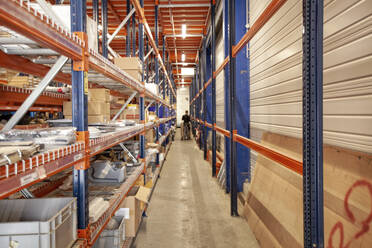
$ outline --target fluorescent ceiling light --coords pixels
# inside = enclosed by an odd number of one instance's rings
[[[184,83],[184,78],[182,78],[182,83]]]
[[[184,76],[193,76],[194,74],[194,68],[181,68],[181,74]]]
[[[182,24],[182,38],[185,39],[186,37],[186,24]]]
[[[186,57],[184,53],[182,53],[181,60],[184,61],[185,61]]]

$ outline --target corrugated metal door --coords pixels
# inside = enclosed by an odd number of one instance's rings
[[[328,144],[371,153],[372,149],[372,26],[372,1],[356,0],[343,1],[325,0],[324,19],[324,142]],[[278,12],[258,33],[252,40],[250,44],[251,55],[250,59],[251,107],[251,131],[252,137],[260,137],[258,129],[296,137],[302,137],[302,1],[294,0],[289,0]],[[250,22],[252,25],[271,0],[250,0]]]

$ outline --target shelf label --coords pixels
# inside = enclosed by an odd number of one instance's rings
[[[47,177],[46,173],[46,169],[44,167],[40,167],[36,169],[38,170],[37,171],[40,179],[43,179]]]
[[[74,161],[75,161],[79,160],[83,158],[83,154],[80,153],[80,154],[75,155],[74,157]]]
[[[88,78],[88,72],[84,72],[84,94],[88,95],[88,85],[89,87]]]
[[[97,146],[96,148],[95,146],[94,152],[96,152],[102,149],[102,146]]]
[[[32,182],[38,179],[39,177],[37,172],[34,172],[30,174],[22,177],[20,180],[21,182],[21,186],[23,186]]]

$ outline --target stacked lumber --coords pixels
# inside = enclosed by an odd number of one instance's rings
[[[372,241],[372,232],[370,228],[372,220],[372,155],[326,145],[324,145],[324,209],[325,247],[371,247]],[[303,207],[302,176],[260,155],[258,155],[256,164],[256,168],[244,208],[244,215],[262,247],[303,247]],[[262,144],[298,160],[302,161],[302,140],[271,133],[263,133]]]

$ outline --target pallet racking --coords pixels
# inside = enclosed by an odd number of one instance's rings
[[[155,35],[155,41],[143,12],[143,1],[131,0],[140,20],[139,29],[143,25],[149,43],[155,54],[156,65],[160,64],[164,78],[163,91],[163,97],[159,97],[145,88],[143,74],[141,82],[135,79],[112,63],[108,58],[89,48],[85,28],[86,2],[70,0],[71,10],[72,33],[51,18],[31,6],[29,1],[17,0],[12,1],[0,1],[0,20],[3,26],[25,37],[26,39],[14,37],[14,42],[26,43],[33,46],[15,51],[7,50],[0,52],[2,59],[1,66],[13,70],[19,71],[41,77],[48,73],[54,74],[43,79],[48,84],[51,80],[72,85],[73,117],[73,124],[77,129],[77,142],[71,145],[36,155],[26,160],[2,166],[0,170],[0,200],[16,192],[35,184],[69,168],[74,168],[74,195],[77,199],[78,207],[78,241],[75,247],[88,247],[92,246],[132,187],[141,174],[146,170],[147,161],[144,152],[144,133],[155,127],[157,143],[162,144],[167,141],[170,133],[170,127],[175,117],[173,105],[175,99],[174,82],[170,79],[168,69],[157,47],[158,34]],[[90,158],[114,146],[139,135],[142,164],[120,188],[120,193],[110,200],[110,207],[96,222],[90,223],[88,219],[88,193],[87,172]],[[140,99],[140,115],[141,125],[125,131],[119,131],[94,139],[89,139],[86,120],[87,112],[86,89],[88,85],[88,79],[91,86],[102,87],[112,90],[116,95],[125,96],[138,92]],[[34,96],[30,90],[22,90],[7,86],[1,86],[1,90],[5,95],[7,99],[16,98],[20,102],[31,99],[33,103],[44,106],[37,108],[25,103],[11,110],[28,111],[60,111],[65,96],[57,94],[43,93],[43,89],[39,89],[40,93]],[[150,104],[155,102],[157,116],[161,117],[153,124],[145,124],[144,111],[146,102]],[[144,34],[139,32],[140,58],[144,66]],[[165,94],[171,91],[170,102],[166,101]],[[157,66],[156,71],[156,83],[160,86]],[[26,59],[31,55],[38,55],[37,59]],[[48,66],[56,63],[61,63],[58,68]],[[50,192],[43,189],[37,189],[38,192]],[[108,43],[103,42],[104,52]],[[107,19],[107,8],[103,12]],[[103,30],[107,32],[107,21]],[[159,129],[163,131],[163,135],[159,136]],[[165,89],[165,81],[168,85],[168,90]]]

